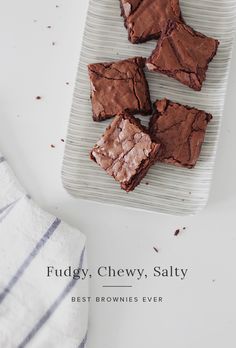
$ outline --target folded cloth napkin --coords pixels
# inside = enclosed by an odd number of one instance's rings
[[[48,277],[48,266],[58,270],[87,268],[85,244],[85,238],[83,234],[39,208],[25,192],[18,182],[3,156],[0,153],[0,348],[21,348],[25,347],[42,348],[82,348],[86,346],[88,314],[88,304],[80,302],[72,302],[72,297],[79,298],[88,296],[88,282],[72,276],[57,277],[55,275]]]

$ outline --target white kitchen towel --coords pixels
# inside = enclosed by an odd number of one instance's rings
[[[85,244],[85,238],[83,234],[39,208],[25,192],[18,182],[3,156],[0,153],[0,348],[21,348],[25,347],[42,348],[81,348],[86,347],[88,315],[88,304],[80,302],[72,302],[72,298],[88,297],[88,281],[69,274],[70,270],[75,270],[82,267],[87,269],[87,264]],[[67,270],[67,274],[57,278],[54,272],[48,278],[48,269],[51,265],[54,270]]]

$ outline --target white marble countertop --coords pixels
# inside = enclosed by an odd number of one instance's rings
[[[146,281],[129,281],[133,288],[127,289],[103,289],[104,280],[95,278],[91,279],[91,296],[163,296],[163,303],[151,304],[104,304],[93,302],[90,311],[89,348],[140,348],[147,347],[176,348],[223,347],[232,348],[236,346],[235,329],[235,301],[236,283],[235,260],[236,238],[235,227],[236,191],[236,163],[235,159],[236,139],[235,95],[236,87],[236,50],[234,50],[222,128],[213,183],[209,203],[203,212],[193,217],[175,217],[100,205],[75,199],[67,194],[62,186],[60,173],[64,148],[64,144],[60,139],[65,139],[75,77],[87,7],[88,0],[79,1],[75,0],[41,1],[23,0],[19,2],[8,0],[0,5],[0,36],[1,52],[0,63],[0,150],[7,158],[21,182],[36,201],[44,208],[79,228],[88,238],[89,262],[93,270],[99,265],[111,265],[115,267],[128,267],[141,266],[150,271],[156,264],[165,267],[173,266],[188,268],[188,275],[184,281],[176,278],[162,280],[151,278]],[[174,237],[174,230],[185,227],[178,237]],[[158,254],[153,250],[153,246],[157,246],[159,250]]]

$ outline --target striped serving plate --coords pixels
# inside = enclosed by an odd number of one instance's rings
[[[214,118],[209,126],[199,161],[196,167],[191,170],[163,164],[157,164],[151,168],[148,174],[141,184],[132,192],[128,194],[120,189],[119,185],[98,166],[89,159],[89,151],[104,131],[110,121],[98,123],[93,122],[90,98],[90,88],[86,66],[90,63],[122,59],[134,56],[148,57],[155,46],[155,41],[137,45],[131,44],[127,38],[127,33],[120,15],[120,9],[119,0],[90,0],[74,93],[64,157],[62,173],[63,186],[74,196],[98,202],[176,215],[192,215],[201,210],[207,203],[213,171],[220,128],[222,120],[227,83],[235,31],[236,15],[236,0],[184,0],[180,1],[183,14],[185,21],[196,30],[213,37],[217,38],[220,42],[218,53],[209,67],[202,92],[193,91],[174,80],[157,73],[146,72],[151,94],[152,101],[165,97],[174,101],[202,109],[213,114]],[[143,123],[147,124],[149,117],[141,117]]]

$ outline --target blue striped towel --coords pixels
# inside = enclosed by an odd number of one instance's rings
[[[59,269],[65,269],[70,266],[74,269],[83,267],[87,269],[87,262],[85,246],[85,238],[83,234],[39,208],[25,192],[18,182],[3,156],[0,153],[0,348],[21,348],[25,347],[42,348],[82,348],[86,346],[88,314],[88,305],[84,303],[72,303],[71,298],[76,297],[88,296],[88,281],[70,277],[47,277],[47,266],[53,266]]]

